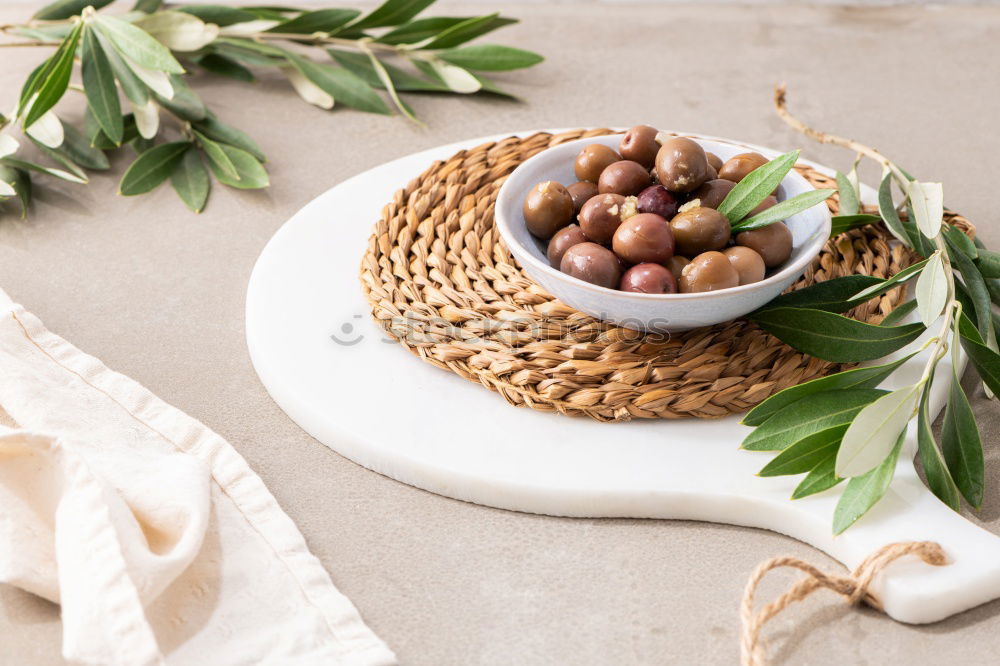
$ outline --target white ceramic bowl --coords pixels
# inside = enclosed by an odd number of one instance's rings
[[[646,294],[620,291],[597,286],[569,276],[549,264],[546,255],[547,243],[534,237],[527,230],[522,211],[523,202],[530,189],[541,181],[552,180],[568,185],[576,181],[573,171],[574,158],[584,145],[602,143],[617,150],[622,135],[610,135],[573,141],[548,149],[526,161],[512,172],[501,188],[495,206],[495,220],[502,237],[529,277],[568,305],[597,318],[634,329],[667,332],[686,330],[736,319],[769,302],[799,278],[811,261],[821,250],[831,231],[831,218],[827,207],[822,204],[786,219],[793,236],[793,249],[789,260],[758,283],[710,292],[685,294]],[[689,137],[724,160],[742,152],[757,151],[772,159],[781,152],[724,139],[677,133]],[[779,188],[778,199],[783,200],[814,188],[793,170],[786,177]]]

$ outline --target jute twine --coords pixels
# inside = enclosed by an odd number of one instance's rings
[[[437,162],[395,194],[377,222],[361,265],[360,280],[376,321],[392,337],[423,360],[500,393],[510,404],[609,421],[637,418],[715,418],[747,410],[779,390],[840,370],[842,366],[804,356],[743,319],[665,337],[645,334],[591,318],[563,304],[525,276],[497,234],[493,221],[494,198],[507,175],[527,158],[549,147],[576,139],[613,133],[607,128],[509,138],[459,152],[444,162]],[[878,227],[868,226],[832,238],[792,289],[844,275],[863,274],[886,277],[913,263],[915,256]],[[876,324],[903,299],[902,287],[853,309],[849,316]],[[818,187],[836,187],[831,179],[802,164],[797,171]],[[954,222],[972,229],[965,219],[952,216]],[[835,213],[839,204],[834,196],[828,204]]]
[[[869,588],[875,576],[895,560],[906,555],[916,555],[927,564],[938,566],[946,564],[944,553],[939,544],[932,542],[900,542],[887,545],[869,556],[848,576],[829,574],[800,559],[789,556],[772,558],[759,565],[750,578],[744,591],[741,604],[741,666],[765,666],[765,650],[760,635],[764,624],[790,605],[805,598],[818,589],[829,589],[846,598],[848,603],[853,605],[863,601],[877,610],[883,610],[879,600],[870,593]],[[753,609],[755,592],[761,581],[768,572],[781,567],[790,567],[804,572],[806,576],[775,600],[763,607],[755,614]]]

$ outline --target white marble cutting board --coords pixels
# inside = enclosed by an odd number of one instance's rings
[[[1000,596],[1000,539],[951,512],[922,485],[914,470],[915,436],[911,433],[887,497],[843,535],[832,537],[830,517],[843,486],[796,502],[788,499],[800,477],[758,478],[755,474],[773,454],[737,450],[748,430],[734,417],[718,420],[639,421],[607,424],[509,406],[499,395],[423,362],[388,340],[371,319],[356,276],[374,222],[394,191],[436,160],[499,137],[487,137],[432,149],[387,163],[339,184],[310,202],[278,231],[261,254],[250,279],[247,297],[247,340],[253,364],[271,396],[294,421],[325,445],[367,468],[434,493],[499,508],[561,516],[695,519],[770,529],[812,544],[852,568],[871,552],[893,541],[932,540],[942,544],[951,564],[935,568],[914,560],[899,560],[873,586],[891,617],[907,623],[930,623]],[[942,406],[946,385],[939,381],[932,404],[935,414]],[[911,381],[919,375],[922,359],[903,366]],[[937,377],[950,376],[943,367]]]

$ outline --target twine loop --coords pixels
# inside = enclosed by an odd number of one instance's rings
[[[887,545],[872,554],[847,576],[829,574],[798,558],[790,556],[775,557],[760,564],[750,577],[744,591],[741,604],[741,666],[765,666],[765,649],[760,635],[765,624],[790,605],[807,597],[813,592],[823,588],[831,590],[844,597],[852,605],[863,601],[879,611],[883,610],[880,601],[868,590],[875,577],[893,561],[907,555],[915,555],[929,565],[938,566],[946,564],[946,558],[940,545],[934,542],[900,542]],[[783,567],[798,569],[807,575],[783,594],[754,613],[754,597],[759,584],[769,571]]]

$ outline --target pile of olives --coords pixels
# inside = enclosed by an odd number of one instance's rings
[[[653,127],[642,125],[631,128],[621,139],[618,152],[597,142],[584,147],[576,157],[574,171],[578,182],[566,186],[552,180],[540,183],[530,190],[523,204],[524,221],[533,236],[548,242],[547,255],[551,265],[574,277],[599,286],[626,291],[659,294],[703,292],[734,287],[763,280],[767,271],[787,262],[792,250],[792,235],[784,221],[732,235],[730,221],[716,210],[736,183],[769,160],[754,151],[737,155],[724,162],[687,137],[663,136]],[[750,214],[756,214],[778,203],[773,193]]]

